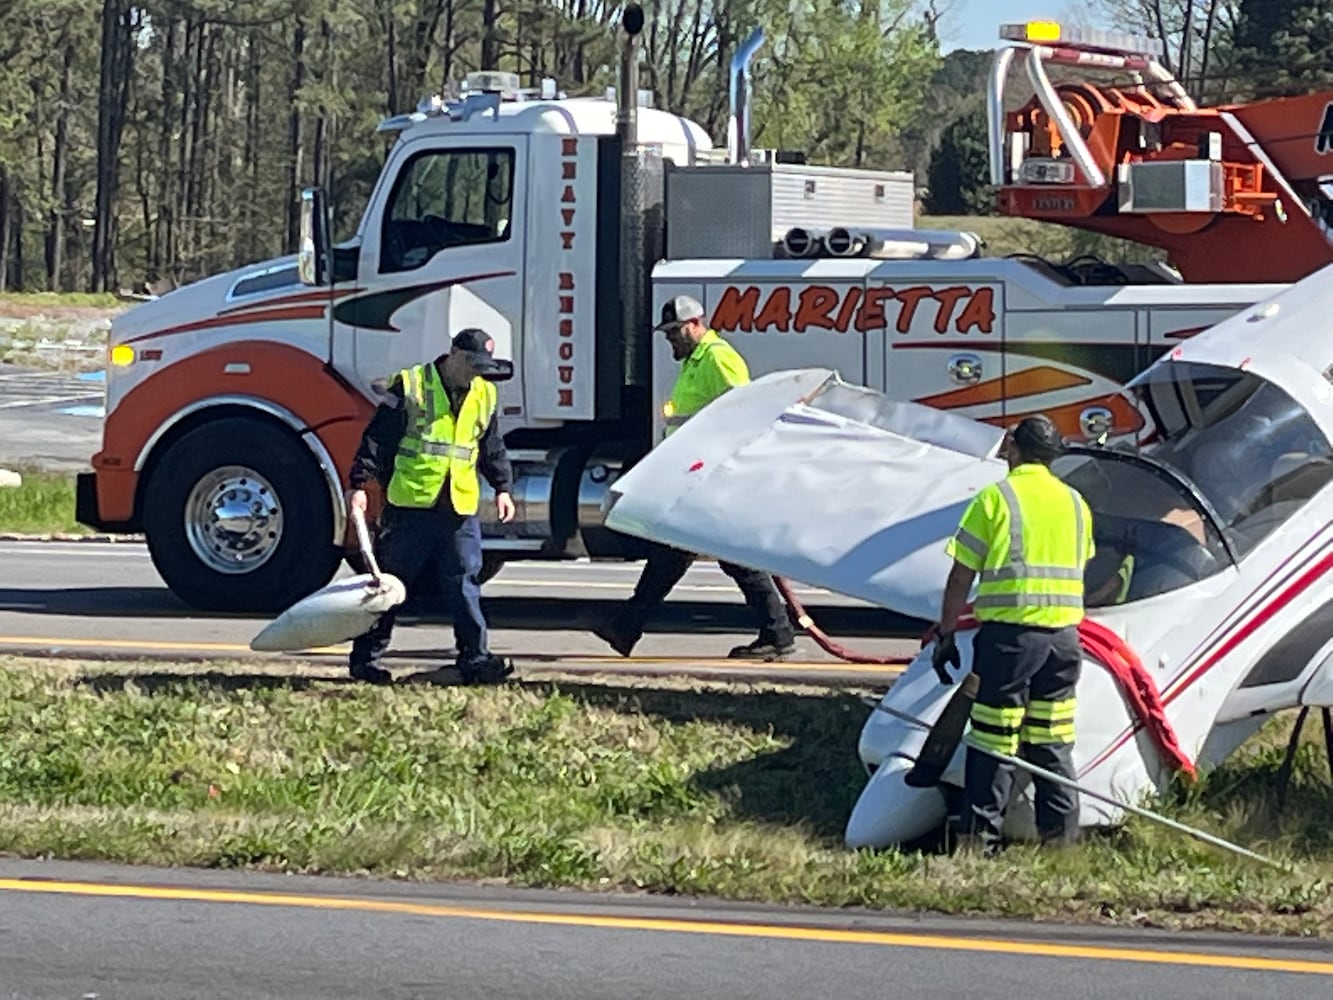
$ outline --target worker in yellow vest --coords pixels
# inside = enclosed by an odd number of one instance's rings
[[[1077,627],[1084,617],[1084,573],[1094,551],[1091,511],[1082,496],[1055,476],[1048,467],[1064,446],[1055,424],[1042,414],[1024,418],[1003,439],[1010,472],[1006,478],[977,492],[946,548],[955,561],[946,584],[933,664],[943,683],[953,683],[944,664],[961,665],[954,633],[975,576],[981,574],[973,609],[980,626],[973,640],[973,669],[980,683],[970,716],[961,833],[991,855],[999,849],[1003,818],[1013,783],[1013,767],[977,749],[983,748],[1022,758],[1073,781],[1075,690],[1081,672],[1082,652]],[[1042,842],[1068,844],[1078,840],[1078,793],[1051,781],[1035,778],[1036,822]]]
[[[664,412],[668,434],[732,387],[749,383],[748,367],[739,353],[708,326],[701,302],[683,294],[665,302],[655,332],[663,332],[682,367]],[[653,545],[632,597],[618,615],[595,625],[593,632],[623,656],[628,656],[642,635],[648,615],[662,604],[693,562],[696,555],[662,545]],[[729,658],[771,661],[784,659],[794,652],[794,630],[784,602],[770,574],[720,561],[718,566],[737,583],[759,626],[757,640],[730,650]]]
[[[354,460],[350,476],[349,506],[367,511],[366,485],[376,481],[386,491],[377,556],[382,571],[399,577],[410,590],[432,557],[436,558],[445,595],[452,600],[459,669],[466,683],[500,681],[514,670],[510,662],[489,652],[478,578],[482,567],[482,543],[479,516],[482,475],[495,490],[497,513],[502,522],[513,520],[512,469],[496,420],[497,390],[490,378],[509,376],[493,356],[494,341],[479,329],[468,328],[454,337],[450,351],[431,362],[400,371],[388,388],[388,400],[377,408]],[[380,684],[391,683],[391,674],[378,665],[391,637],[396,613],[390,611],[354,642],[348,666],[353,678]]]

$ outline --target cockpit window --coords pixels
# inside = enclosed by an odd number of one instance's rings
[[[1106,607],[1157,596],[1203,580],[1231,565],[1230,558],[1209,514],[1189,489],[1172,475],[1130,455],[1076,449],[1054,460],[1052,472],[1081,493],[1092,509],[1095,553],[1085,572],[1085,606]]]
[[[1172,362],[1150,370],[1134,384],[1135,391],[1150,413],[1155,433],[1142,448],[1143,454],[1175,470],[1195,485],[1216,511],[1227,538],[1239,559],[1250,551],[1333,480],[1333,446],[1305,409],[1276,385],[1250,373],[1205,364]]]

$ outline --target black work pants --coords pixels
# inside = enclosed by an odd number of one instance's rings
[[[633,594],[622,612],[622,624],[640,638],[649,615],[663,603],[670,592],[682,579],[696,558],[694,554],[654,542]],[[784,602],[770,574],[720,561],[719,566],[739,587],[758,624],[760,641],[786,647],[794,642],[794,631]]]
[[[1013,783],[1014,766],[1000,761],[976,748],[976,744],[1000,750],[1067,778],[1076,779],[1072,763],[1074,694],[1081,670],[1082,652],[1076,628],[1046,629],[986,621],[975,636],[973,669],[981,682],[973,707],[965,766],[965,799],[961,832],[976,835],[986,847],[997,844]],[[1034,775],[1036,823],[1042,841],[1072,843],[1078,839],[1078,792]]]
[[[461,664],[488,655],[486,623],[481,606],[481,590],[478,578],[482,568],[482,545],[480,521],[477,515],[463,516],[450,509],[418,509],[387,506],[383,516],[383,529],[375,549],[381,571],[398,577],[410,593],[432,556],[436,557],[442,592],[452,605],[455,639]],[[354,640],[349,666],[354,670],[377,665],[388,647],[396,619],[396,609],[389,610],[371,630]]]

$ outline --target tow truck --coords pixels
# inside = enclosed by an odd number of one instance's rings
[[[608,487],[661,439],[675,363],[650,333],[660,303],[682,292],[703,301],[715,328],[741,351],[754,374],[820,365],[875,390],[996,423],[1044,410],[1075,440],[1134,437],[1147,423],[1124,384],[1165,350],[1333,260],[1321,143],[1333,96],[1199,109],[1161,67],[1158,41],[1037,21],[1002,27],[988,94],[991,166],[1002,212],[1121,236],[1170,251],[1172,265],[986,257],[974,233],[916,230],[911,173],[811,165],[798,153],[752,148],[749,65],[764,38],[757,29],[731,61],[731,115],[726,148],[716,148],[698,123],[653,107],[637,85],[642,8],[629,4],[619,27],[619,86],[604,96],[566,97],[552,79],[525,91],[516,75],[486,70],[378,126],[393,142],[354,237],[333,246],[327,193],[304,189],[299,253],[207,278],[126,311],[110,328],[103,445],[78,483],[77,519],[101,532],[144,532],[157,571],[179,597],[200,609],[275,612],[329,582],[351,550],[344,500],[349,465],[387,377],[443,352],[453,330],[481,326],[512,369],[499,391],[501,428],[515,463],[517,518],[483,522],[487,578],[509,559],[635,559],[643,544],[604,526]],[[1034,93],[1018,108],[1005,90],[1023,69]],[[1097,72],[1130,81],[1093,85]],[[1048,67],[1075,75],[1053,84]]]

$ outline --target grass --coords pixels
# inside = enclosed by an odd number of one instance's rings
[[[489,880],[524,886],[620,889],[756,900],[1323,935],[1333,934],[1333,811],[1322,753],[1304,746],[1285,810],[1270,792],[1282,732],[1260,738],[1172,810],[1178,817],[1303,864],[1296,875],[1266,869],[1140,821],[1067,852],[1015,846],[995,863],[965,855],[844,849],[841,828],[864,782],[855,754],[856,735],[870,709],[856,692],[679,680],[530,682],[492,690],[420,684],[384,689],[261,673],[274,664],[168,668],[0,659],[0,852],[138,863],[374,874],[399,878]]]
[[[22,476],[22,485],[17,488],[0,488],[0,532],[41,534],[64,533],[88,534],[88,529],[75,521],[75,479],[73,475],[21,468],[15,470]]]
[[[916,226],[921,229],[960,230],[976,232],[985,242],[984,254],[989,257],[1000,257],[1016,253],[1033,253],[1059,263],[1083,254],[1094,254],[1110,262],[1143,262],[1164,259],[1165,255],[1158,249],[1128,241],[1116,239],[1051,223],[1021,218],[998,216],[918,216]]]

